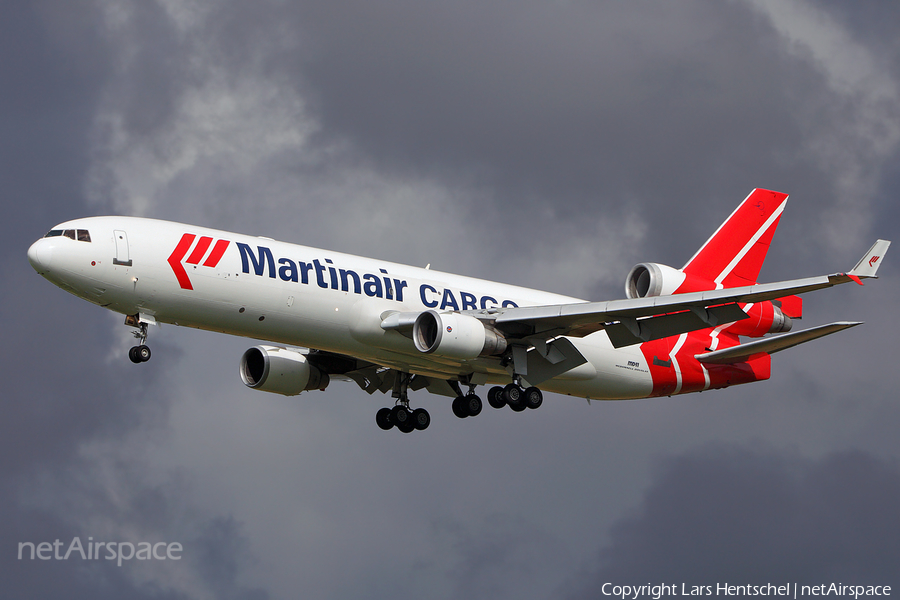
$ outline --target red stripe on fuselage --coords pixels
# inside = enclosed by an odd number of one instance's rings
[[[181,261],[187,253],[191,246],[196,236],[193,234],[185,233],[171,255],[167,260],[175,275],[178,282],[182,289],[192,290],[193,288]]]
[[[186,261],[189,264],[198,264],[205,254],[211,243],[212,239],[211,237],[203,236],[199,240],[194,250]]]
[[[212,267],[216,267],[224,254],[230,242],[227,240],[218,240],[216,243],[210,255],[204,263],[203,266]]]
[[[711,351],[713,328],[688,333],[682,344],[675,350],[680,336],[674,336],[641,344],[641,350],[649,366],[653,386],[650,396],[665,396],[726,387],[733,385],[768,379],[770,375],[770,355],[763,353],[745,362],[730,364],[702,364],[694,356]],[[717,340],[715,349],[719,350],[739,345],[739,339],[736,335],[720,330],[716,336]]]

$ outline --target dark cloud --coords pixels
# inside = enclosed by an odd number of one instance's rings
[[[95,485],[100,478],[79,482],[73,481],[72,469],[68,475],[57,475],[71,481],[54,489],[62,494],[52,505],[30,506],[23,498],[22,489],[6,479],[0,493],[4,508],[4,518],[0,530],[0,538],[5,546],[3,566],[5,592],[12,597],[128,598],[172,599],[210,597],[246,600],[262,600],[270,596],[263,590],[246,586],[239,581],[240,565],[248,560],[246,539],[233,519],[187,513],[177,499],[184,496],[183,490],[144,488],[132,474],[133,487],[112,493]],[[61,542],[59,556],[64,557],[76,536],[86,554],[90,543],[129,542],[139,549],[142,542],[181,544],[181,552],[172,546],[172,555],[181,559],[164,564],[165,577],[158,577],[158,561],[128,560],[128,550],[122,550],[124,558],[120,567],[117,557],[110,560],[108,547],[101,548],[99,558],[81,558],[77,549],[66,559],[57,559],[53,550],[50,561],[32,557],[30,548],[25,546],[19,558],[19,544],[29,542],[33,544]],[[130,496],[125,502],[115,496],[120,492]],[[73,523],[73,517],[84,519],[81,523]],[[98,514],[109,521],[101,524]],[[118,513],[123,505],[128,514]],[[85,511],[80,502],[89,503]]]
[[[818,293],[805,299],[810,324],[857,317],[868,325],[775,356],[771,382],[687,397],[594,405],[551,396],[535,414],[488,411],[476,420],[457,421],[441,397],[415,396],[436,418],[427,436],[386,436],[373,425],[374,411],[390,401],[338,382],[325,393],[285,399],[243,389],[234,370],[239,355],[252,342],[172,328],[151,331],[154,360],[138,367],[126,361],[127,333],[119,318],[55,289],[31,271],[24,257],[29,243],[59,221],[88,214],[124,212],[192,222],[602,299],[618,297],[629,266],[649,259],[680,267],[753,186],[772,187],[793,195],[762,276],[769,281],[848,269],[874,236],[889,237],[896,228],[898,58],[893,4],[848,11],[842,4],[685,3],[418,3],[400,0],[388,3],[266,2],[38,2],[9,8],[1,25],[0,170],[8,219],[2,251],[0,445],[1,579],[15,595],[42,597],[292,597],[301,589],[332,597],[548,597],[562,586],[573,596],[594,595],[602,578],[651,577],[890,578],[898,490],[892,350],[898,331],[885,312],[898,292],[890,255],[881,281]],[[186,559],[176,567],[84,569],[74,562],[28,563],[8,559],[17,542],[76,536],[144,536],[183,541]]]
[[[17,315],[3,322],[4,339],[17,341],[0,345],[0,355],[10,386],[3,398],[4,417],[0,422],[0,467],[8,474],[23,474],[47,464],[66,463],[83,440],[96,437],[121,438],[142,423],[160,423],[168,409],[170,393],[160,375],[171,361],[177,360],[178,348],[161,346],[167,350],[159,364],[148,370],[129,369],[132,365],[120,360],[110,364],[108,326],[111,316],[87,303],[77,302],[61,313],[58,304],[70,302],[69,295],[61,290],[46,289],[46,282],[25,264],[3,271],[10,286],[0,293],[0,299],[10,315]]]
[[[84,173],[89,164],[88,139],[94,113],[109,68],[108,49],[96,35],[97,22],[91,19],[98,14],[81,3],[72,2],[57,11],[66,14],[66,27],[61,31],[45,17],[46,4],[30,3],[7,7],[4,17],[4,35],[0,37],[0,49],[6,58],[0,66],[0,79],[5,82],[4,91],[0,96],[0,127],[3,133],[3,142],[0,146],[0,177],[4,183],[3,204],[17,226],[9,229],[0,244],[4,256],[20,256],[27,244],[49,227],[48,223],[86,215],[82,190]]]
[[[575,212],[619,211],[625,201],[662,210],[664,223],[684,196],[724,190],[724,181],[709,189],[710,171],[733,185],[752,186],[764,171],[778,171],[779,148],[795,144],[799,134],[792,120],[791,96],[816,85],[815,78],[784,62],[770,48],[776,42],[775,33],[740,4],[715,5],[689,3],[647,10],[616,4],[571,3],[563,12],[554,6],[530,4],[511,12],[504,4],[428,7],[402,2],[395,13],[361,3],[348,12],[358,18],[348,21],[346,7],[323,6],[300,13],[317,51],[305,74],[315,87],[325,129],[333,135],[345,135],[385,165],[421,169],[420,165],[472,171],[502,190],[496,201],[521,207],[550,201],[567,219]],[[702,184],[695,175],[706,173]]]
[[[831,582],[860,585],[897,585],[896,563],[900,554],[900,546],[894,534],[900,526],[900,518],[892,508],[900,499],[900,470],[895,460],[884,460],[859,451],[840,452],[817,459],[805,459],[790,453],[762,451],[739,446],[716,446],[699,449],[665,461],[634,514],[620,521],[611,530],[611,539],[584,580],[576,583],[570,597],[598,598],[603,583],[630,584],[636,582],[675,583],[691,585],[793,583],[816,585]]]

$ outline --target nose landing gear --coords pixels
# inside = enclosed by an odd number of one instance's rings
[[[126,315],[125,324],[139,329],[131,333],[140,341],[139,345],[130,348],[128,354],[129,358],[133,363],[137,364],[148,361],[151,356],[151,350],[146,344],[148,333],[148,322],[140,320],[139,315]]]

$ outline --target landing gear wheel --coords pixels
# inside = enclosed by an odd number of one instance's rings
[[[457,417],[462,419],[468,417],[469,413],[466,407],[465,402],[465,397],[459,396],[453,400],[452,407],[453,414]]]
[[[520,412],[526,408],[523,396],[523,391],[519,386],[513,383],[511,383],[504,387],[503,397],[512,410],[516,412]]]
[[[152,355],[149,347],[144,344],[130,348],[128,355],[130,360],[135,364],[148,361]]]
[[[413,410],[412,417],[412,422],[415,429],[421,431],[426,429],[430,424],[431,419],[429,413],[425,409],[420,408]]]
[[[501,409],[507,404],[503,396],[504,389],[500,386],[493,386],[488,392],[487,399],[490,406],[496,409]]]
[[[411,418],[404,424],[398,424],[397,426],[400,431],[404,433],[410,433],[415,430],[415,426]]]
[[[462,404],[466,411],[469,417],[474,417],[481,413],[483,406],[483,402],[478,396],[473,393],[465,395]]]
[[[376,422],[379,427],[384,430],[390,430],[395,425],[391,417],[391,408],[385,407],[378,410],[376,414]]]
[[[412,417],[411,413],[408,408],[402,405],[397,405],[391,409],[390,416],[393,423],[402,431],[406,425],[411,425]]]
[[[540,407],[543,401],[543,396],[541,391],[536,387],[531,386],[525,389],[523,396],[525,406],[530,409],[536,409]]]

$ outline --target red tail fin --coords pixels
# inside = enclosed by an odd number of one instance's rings
[[[717,289],[755,284],[788,197],[787,194],[756,188],[737,208],[682,269],[688,275],[687,282],[695,278],[714,282]]]

